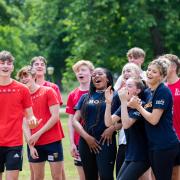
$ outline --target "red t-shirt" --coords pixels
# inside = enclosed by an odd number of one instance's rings
[[[167,82],[167,85],[170,89],[172,93],[173,99],[173,125],[177,134],[179,139],[180,139],[180,78],[178,81],[172,84],[168,84]]]
[[[56,91],[59,102],[60,105],[64,104],[63,103],[61,93],[59,87],[55,84],[51,82],[47,81],[45,81],[43,85],[44,86],[50,87],[54,89]]]
[[[38,126],[37,128],[31,130],[32,135],[33,134],[43,127],[47,122],[51,116],[51,114],[49,108],[51,106],[57,104],[59,104],[55,91],[52,88],[48,87],[41,86],[35,93],[31,94],[31,97],[33,105],[33,110],[34,114],[37,119],[42,119],[42,120]],[[51,143],[62,139],[64,136],[61,124],[59,120],[53,127],[41,135],[40,137],[36,143],[36,145],[42,145]]]
[[[74,115],[75,113],[74,107],[75,107],[78,101],[82,95],[88,92],[89,91],[82,91],[78,88],[75,89],[69,93],[67,103],[66,109],[66,113]],[[74,141],[77,146],[79,142],[79,135],[75,130],[74,135]]]
[[[19,146],[23,144],[23,138],[22,123],[24,114],[24,110],[32,106],[30,95],[30,93],[27,87],[26,87],[22,84],[14,80],[13,79],[12,83],[6,86],[0,86],[0,112],[1,110],[0,117],[0,146],[11,147],[15,146]]]

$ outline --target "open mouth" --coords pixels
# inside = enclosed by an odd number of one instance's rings
[[[10,70],[1,70],[4,72],[8,72]]]
[[[82,79],[84,78],[84,76],[80,76],[77,78]]]
[[[97,84],[101,83],[101,81],[99,80],[95,80],[96,85]]]

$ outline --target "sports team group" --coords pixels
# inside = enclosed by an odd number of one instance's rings
[[[70,145],[70,152],[71,156],[78,173],[78,179],[85,180],[180,180],[180,81],[179,77],[180,63],[180,59],[175,54],[164,54],[153,59],[148,65],[145,72],[142,68],[146,55],[144,50],[138,47],[133,47],[127,51],[127,63],[123,66],[121,74],[114,85],[113,76],[109,70],[103,67],[95,67],[90,60],[79,60],[72,67],[74,73],[79,85],[69,93],[66,105],[66,112],[68,115],[67,127],[68,126]],[[62,141],[64,137],[64,134],[60,120],[60,107],[63,103],[60,91],[57,85],[45,79],[47,60],[42,56],[38,56],[34,57],[29,61],[28,65],[21,68],[16,75],[16,79],[12,78],[15,59],[9,50],[0,51],[0,107],[1,111],[0,120],[0,180],[4,179],[9,180],[18,180],[19,173],[22,169],[23,155],[23,136],[27,145],[27,157],[29,164],[30,180],[41,180],[45,179],[45,164],[48,160],[52,180],[63,180],[68,179],[65,173]]]

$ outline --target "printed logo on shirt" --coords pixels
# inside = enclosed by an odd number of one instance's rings
[[[175,90],[175,96],[180,96],[180,91],[177,87]]]
[[[102,102],[103,101],[97,100],[89,100],[89,104],[98,104]]]
[[[12,93],[19,92],[21,90],[19,89],[8,89],[4,88],[6,89],[0,89],[0,93]]]
[[[144,108],[146,109],[147,108],[152,107],[152,102],[148,102],[150,103],[145,104]]]
[[[157,100],[155,104],[160,105],[164,105],[165,103],[165,101],[163,100]]]
[[[139,116],[140,116],[140,113],[136,111],[137,112],[133,112],[134,115]]]

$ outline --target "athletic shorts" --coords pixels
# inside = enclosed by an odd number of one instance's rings
[[[4,172],[5,167],[7,171],[8,169],[8,171],[15,170],[20,170],[21,172],[22,168],[23,157],[23,153],[22,150],[23,152],[22,146],[6,147],[4,147],[0,146],[0,173]]]
[[[82,166],[82,164],[81,160],[80,155],[76,158],[74,158],[74,165],[77,166]],[[79,149],[78,144],[77,146],[76,144],[77,150],[80,150]],[[80,151],[78,151],[78,152],[79,152]]]
[[[179,166],[180,164],[180,142],[179,145],[179,152],[176,158],[175,159],[174,165],[177,166]]]
[[[48,161],[50,162],[54,162],[63,161],[63,150],[61,141],[57,141],[52,143],[44,145],[39,145],[35,146],[36,149],[38,153],[39,158],[37,159],[33,159],[30,154],[30,150],[28,146],[27,150],[28,154],[28,158],[29,162],[36,163]]]

